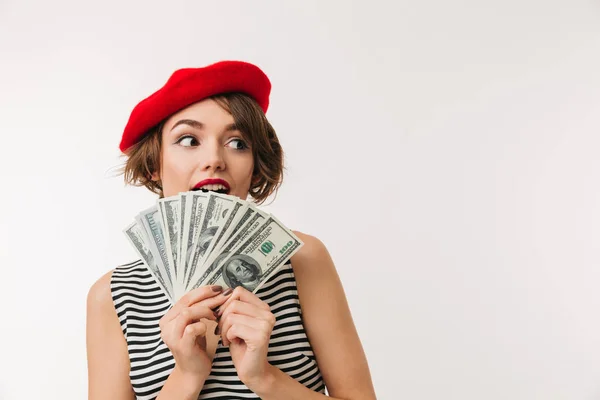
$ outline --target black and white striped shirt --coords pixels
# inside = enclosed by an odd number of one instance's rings
[[[127,342],[130,362],[130,380],[137,399],[143,400],[156,398],[175,365],[173,356],[160,337],[159,319],[170,309],[170,303],[141,260],[115,268],[111,278],[111,290],[113,302]],[[268,280],[262,288],[257,292],[257,296],[269,304],[276,320],[269,344],[268,361],[308,388],[321,393],[325,391],[324,383],[303,325],[295,278],[292,265],[288,262],[281,270]],[[224,347],[219,340],[210,375],[206,381],[198,399],[258,399],[257,395],[247,388],[238,378],[228,347]]]

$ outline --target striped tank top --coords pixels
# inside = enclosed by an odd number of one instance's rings
[[[127,344],[130,363],[130,380],[137,399],[143,400],[156,398],[175,365],[174,358],[160,336],[159,320],[170,308],[169,301],[141,260],[115,268],[111,278],[111,292],[113,301]],[[304,329],[294,273],[290,261],[272,276],[256,294],[269,305],[276,318],[276,322],[269,342],[268,361],[308,388],[321,393],[325,393],[325,385]],[[206,380],[198,399],[258,399],[257,395],[247,388],[238,378],[228,347],[224,347],[219,339],[210,375]]]

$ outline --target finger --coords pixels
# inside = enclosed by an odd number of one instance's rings
[[[187,348],[194,346],[198,337],[205,335],[207,330],[206,324],[202,322],[196,322],[186,326],[181,340],[183,346]]]
[[[180,307],[180,311],[177,315],[171,316],[170,320],[163,320],[162,318],[159,325],[163,330],[165,326],[183,313],[187,313],[183,317],[181,321],[176,324],[175,330],[178,338],[181,337],[181,330],[185,328],[185,325],[197,320],[204,318],[215,320],[217,316],[213,310],[223,303],[231,293],[226,290],[226,291],[217,295],[213,296],[192,304],[191,306],[185,307]]]
[[[174,334],[177,338],[182,338],[182,337],[187,326],[192,324],[198,321],[203,318],[213,320],[217,319],[216,318],[213,311],[208,307],[204,306],[200,304],[196,304],[181,311],[181,313],[171,322],[174,324],[172,329]]]
[[[190,295],[189,300],[189,306],[200,301],[217,296],[222,296],[226,299],[232,293],[228,288],[224,288],[219,285],[214,285],[210,286],[202,286],[193,290],[188,293]],[[204,289],[210,295],[205,295],[202,289]]]
[[[275,319],[273,314],[269,311],[254,304],[247,303],[239,300],[234,300],[227,305],[225,309],[222,310],[222,313],[219,317],[222,321],[227,315],[232,314],[236,314],[245,315],[259,319],[267,321],[273,321],[273,324]]]
[[[223,289],[221,286],[215,285],[211,286],[202,286],[191,291],[182,296],[177,302],[161,319],[160,323],[165,324],[174,319],[181,311],[183,309],[203,299],[214,297],[222,293]]]
[[[270,331],[267,321],[256,318],[250,316],[237,314],[229,314],[220,321],[217,327],[220,332],[222,336],[224,345],[228,345],[227,340],[227,334],[229,330],[233,325],[238,324],[242,324],[252,328],[259,331],[264,332]]]
[[[229,344],[236,339],[240,339],[246,342],[260,343],[261,341],[265,341],[265,337],[265,333],[259,330],[254,329],[251,327],[240,323],[236,323],[229,329],[227,333],[225,338]],[[269,342],[267,337],[266,342]]]
[[[221,294],[213,297],[202,300],[191,305],[190,307],[193,307],[198,305],[202,306],[207,307],[217,316],[216,312],[214,312],[214,310],[219,308],[228,298],[229,295],[224,295],[222,292]]]
[[[224,309],[227,308],[228,304],[236,300],[240,300],[248,303],[253,304],[266,310],[269,310],[270,308],[267,303],[263,301],[254,294],[249,291],[241,286],[237,286],[233,291],[233,293],[224,305],[219,308],[218,314],[222,315]]]

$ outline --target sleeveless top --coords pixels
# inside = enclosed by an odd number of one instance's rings
[[[144,264],[140,260],[117,267],[112,274],[110,287],[113,301],[127,344],[130,363],[130,380],[137,399],[143,400],[156,398],[175,365],[173,355],[160,337],[159,319],[171,308],[170,301],[162,291]],[[269,342],[268,361],[311,390],[324,393],[325,385],[304,329],[294,273],[289,261],[275,275],[270,278],[256,294],[262,300],[269,304],[271,311],[276,316],[276,322]],[[206,380],[198,399],[258,399],[259,397],[246,387],[239,379],[228,348],[223,346],[219,339],[210,375]]]

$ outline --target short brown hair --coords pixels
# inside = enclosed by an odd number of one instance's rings
[[[262,203],[272,194],[276,193],[283,180],[283,151],[275,131],[256,101],[243,93],[226,93],[209,97],[214,100],[225,110],[231,114],[237,127],[240,131],[244,140],[248,141],[251,145],[254,162],[254,169],[249,193],[258,205]],[[151,179],[152,174],[160,169],[160,161],[162,138],[162,129],[166,120],[165,119],[146,133],[137,143],[129,148],[125,154],[127,159],[121,171],[124,176],[125,183],[137,186],[144,186],[161,197],[165,197],[161,185]]]

